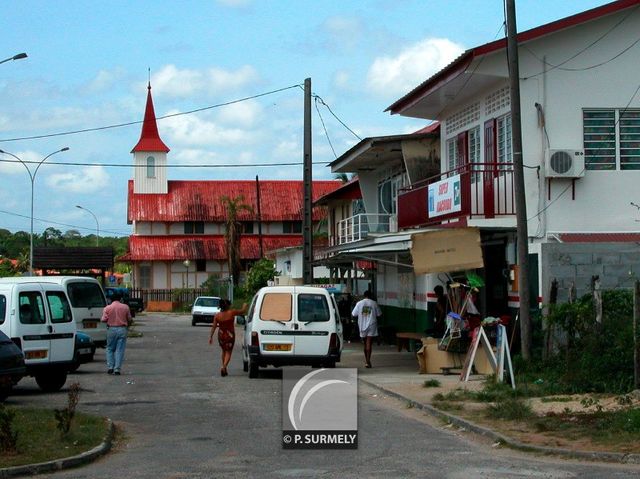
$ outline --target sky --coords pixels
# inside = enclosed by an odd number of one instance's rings
[[[126,219],[127,181],[133,177],[131,150],[139,140],[149,79],[157,117],[201,110],[157,120],[160,136],[170,149],[168,179],[212,180],[255,179],[302,179],[304,80],[311,77],[313,94],[320,99],[312,102],[313,179],[331,179],[335,177],[326,165],[365,137],[411,133],[429,122],[385,113],[386,108],[469,48],[503,37],[503,0],[169,0],[60,0],[4,0],[0,60],[25,51],[28,58],[0,64],[0,149],[28,162],[36,162],[65,147],[70,149],[48,157],[34,176],[34,233],[40,233],[50,226],[63,232],[75,228],[84,235],[96,233],[96,216],[101,236],[128,236],[132,230]],[[30,231],[31,179],[23,163],[0,161],[0,229]],[[520,32],[609,2],[595,0],[517,0],[517,25]],[[10,155],[0,154],[1,160],[14,160]],[[38,164],[27,163],[32,172]]]

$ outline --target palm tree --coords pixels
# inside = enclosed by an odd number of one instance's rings
[[[225,237],[229,268],[229,271],[232,276],[234,286],[238,285],[241,266],[240,237],[242,232],[242,225],[238,220],[239,213],[244,210],[252,214],[254,209],[244,202],[244,198],[242,195],[232,198],[225,195],[221,197],[222,202],[226,211],[225,228],[226,226]]]

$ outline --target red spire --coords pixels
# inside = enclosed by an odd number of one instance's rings
[[[169,152],[170,150],[163,142],[160,138],[157,126],[152,97],[151,94],[151,86],[149,81],[148,89],[148,93],[141,135],[139,140],[135,147],[132,149],[131,153],[142,151],[159,152]]]

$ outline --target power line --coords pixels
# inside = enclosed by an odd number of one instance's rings
[[[634,13],[640,8],[640,5],[638,5],[632,9],[621,19],[608,30],[588,45],[576,53],[560,63],[556,65],[551,64],[544,61],[537,57],[534,52],[525,45],[523,46],[540,61],[542,61],[552,69],[546,70],[520,79],[524,80],[536,77],[549,72],[555,69],[561,69],[562,66],[574,59],[598,43],[616,29]],[[630,46],[609,60],[600,64],[591,66],[583,69],[562,69],[569,71],[578,71],[587,70],[601,66],[617,58],[635,45],[640,39],[638,39]]]
[[[34,221],[38,221],[45,224],[50,224],[84,230],[89,231],[94,231],[96,228],[83,227],[71,224],[63,223],[50,220],[42,219],[34,217]],[[0,209],[0,213],[18,217],[28,219],[32,218],[29,216]],[[130,236],[131,232],[126,233],[101,229],[101,232],[113,234],[123,236]]]
[[[361,141],[363,139],[358,135],[349,127],[337,116],[326,102],[319,96],[315,94],[311,95],[324,106],[325,106],[332,116],[344,127],[351,133],[359,140]]]
[[[296,166],[304,165],[302,162],[283,162],[281,163],[266,163],[262,164],[258,163],[250,164],[190,164],[186,165],[178,164],[156,165],[156,168],[246,168],[269,167]],[[130,165],[115,163],[94,163],[72,162],[60,162],[52,161],[45,164],[46,165],[79,166],[94,167],[111,167],[134,168],[147,168],[147,165]],[[9,163],[19,163],[16,159],[0,159],[0,162]],[[38,161],[28,160],[24,160],[23,163],[30,164],[38,164]],[[331,162],[314,162],[313,165],[327,165]]]
[[[83,129],[47,134],[12,138],[0,139],[0,143],[5,142],[39,139],[63,136],[119,128],[133,125],[142,124],[144,120],[140,120],[123,123]],[[226,102],[204,107],[182,112],[156,117],[156,121],[200,112],[234,104],[266,96],[299,87],[301,85],[297,84],[286,87],[246,97]]]
[[[331,149],[333,153],[335,158],[337,158],[337,155],[330,138],[324,121],[322,116],[318,107],[318,97],[315,97],[315,99],[314,104],[322,125],[328,142]]]

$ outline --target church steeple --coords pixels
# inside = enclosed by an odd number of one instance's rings
[[[159,135],[153,103],[151,92],[151,86],[149,81],[148,88],[148,92],[144,119],[140,138],[138,142],[131,152],[132,153],[145,151],[146,152],[163,152],[168,153],[170,150],[161,139]]]
[[[168,190],[167,169],[167,154],[170,150],[161,139],[159,135],[151,92],[151,86],[149,81],[147,99],[143,124],[140,139],[132,151],[134,158],[134,193],[149,194],[166,194]]]

